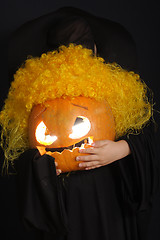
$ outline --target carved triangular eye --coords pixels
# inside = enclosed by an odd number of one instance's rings
[[[86,135],[90,130],[91,128],[91,124],[88,118],[86,117],[80,116],[79,115],[76,119],[72,128],[72,132],[69,136],[69,138],[73,139],[77,139],[82,137]]]
[[[37,142],[38,142],[43,145],[46,145],[44,146],[50,145],[57,140],[57,136],[53,136],[49,135],[49,132],[46,126],[42,120],[38,125],[36,129],[35,134]]]

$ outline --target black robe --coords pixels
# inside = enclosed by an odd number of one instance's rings
[[[147,229],[150,217],[152,203],[152,199],[157,187],[157,170],[156,166],[154,126],[151,124],[139,135],[130,135],[127,137],[123,137],[128,143],[132,152],[129,156],[105,166],[92,170],[67,173],[56,176],[56,172],[53,157],[46,155],[40,156],[38,150],[31,149],[22,154],[20,158],[16,163],[18,172],[17,179],[17,183],[19,199],[19,207],[21,210],[21,216],[24,222],[27,227],[41,231],[41,235],[36,239],[75,240],[95,240],[99,239],[104,240],[143,240],[147,238]]]
[[[151,123],[138,135],[129,135],[122,138],[128,142],[132,153],[128,156],[122,159],[103,167],[97,169],[86,171],[79,171],[68,174],[62,174],[57,177],[53,158],[47,155],[40,156],[36,149],[31,149],[22,154],[20,158],[16,161],[17,173],[17,188],[20,213],[24,223],[28,228],[34,230],[34,239],[43,240],[48,240],[52,239],[59,240],[95,240],[99,239],[104,240],[146,240],[147,228],[149,222],[153,197],[157,187],[156,143],[154,125],[155,124]],[[97,48],[98,54],[108,62],[116,62],[128,70],[137,70],[135,45],[130,35],[123,27],[118,24],[105,19],[98,18],[80,10],[72,8],[63,8],[55,12],[39,18],[27,23],[17,30],[12,36],[9,47],[9,72],[11,77],[28,55],[39,56],[44,52],[52,49],[51,44],[48,44],[48,36],[52,36],[51,32],[55,25],[68,16],[79,16],[84,18],[90,26]]]

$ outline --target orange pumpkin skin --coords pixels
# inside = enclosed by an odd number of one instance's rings
[[[70,146],[75,144],[88,137],[93,137],[94,141],[107,139],[111,140],[115,140],[115,125],[114,120],[110,106],[105,102],[99,102],[94,99],[83,97],[77,97],[73,99],[69,98],[65,99],[61,98],[48,101],[45,102],[45,105],[38,105],[34,106],[30,115],[29,120],[29,143],[32,148],[40,147],[44,146],[44,148],[61,148]],[[63,172],[77,170],[81,170],[78,166],[79,162],[75,160],[76,156],[83,155],[78,152],[80,148],[76,148],[71,151],[67,149],[60,153],[56,152],[52,152],[50,155],[54,157],[56,162],[58,163],[58,168],[60,168]],[[89,132],[85,135],[79,138],[73,139],[69,137],[72,132],[72,128],[74,124],[77,117],[81,116],[86,117],[90,121],[91,125]],[[45,124],[50,135],[55,135],[58,139],[49,145],[44,145],[37,141],[35,134],[37,126],[42,120]]]
[[[55,160],[57,164],[59,169],[61,169],[62,172],[68,172],[80,170],[82,170],[85,168],[79,167],[79,163],[83,162],[81,161],[77,161],[75,160],[77,156],[81,156],[88,155],[88,154],[79,153],[79,148],[73,148],[72,150],[66,149],[64,149],[62,153],[57,152],[53,152],[47,151],[47,153],[44,149],[43,154],[47,154],[55,158]],[[87,146],[90,147],[90,145]]]

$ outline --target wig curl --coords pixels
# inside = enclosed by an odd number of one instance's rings
[[[28,119],[33,106],[37,104],[41,104],[48,100],[59,98],[73,97],[81,96],[93,98],[98,101],[102,101],[106,100],[110,105],[115,120],[116,132],[116,138],[124,135],[127,133],[133,133],[139,131],[149,120],[152,114],[152,104],[148,99],[147,94],[148,88],[145,83],[141,80],[139,75],[133,72],[129,72],[123,69],[117,63],[108,63],[106,64],[102,58],[94,56],[91,50],[84,48],[80,45],[71,44],[67,47],[65,46],[61,46],[58,51],[54,51],[42,54],[41,57],[27,59],[24,65],[18,69],[14,76],[14,80],[11,85],[4,107],[0,114],[0,123],[2,127],[1,139],[6,159],[11,162],[18,157],[23,151],[29,148],[28,137]]]

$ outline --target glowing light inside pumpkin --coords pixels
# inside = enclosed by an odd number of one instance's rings
[[[88,137],[88,138],[83,141],[85,142],[81,145],[80,149],[85,149],[85,148],[90,146],[93,142],[93,137]]]
[[[93,142],[93,137],[88,137],[88,143],[90,146]]]
[[[78,117],[83,119],[83,122],[80,123],[73,126],[72,128],[72,132],[69,136],[69,138],[73,139],[77,139],[82,137],[86,135],[90,130],[91,128],[91,124],[88,118],[82,116]]]
[[[41,121],[37,127],[36,130],[35,134],[36,138],[37,141],[41,144],[46,145],[50,145],[57,140],[57,136],[52,136],[48,134],[46,136],[46,132],[47,128],[43,121]]]

